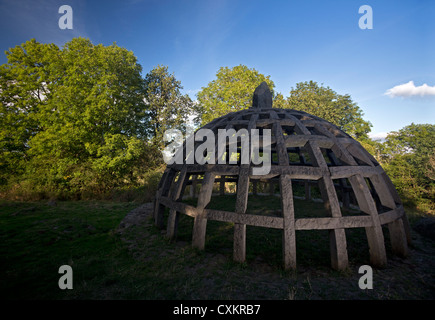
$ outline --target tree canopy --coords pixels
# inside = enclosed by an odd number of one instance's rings
[[[220,68],[216,75],[216,79],[212,81],[197,94],[198,101],[197,112],[202,126],[213,119],[231,112],[249,108],[252,103],[252,95],[256,87],[263,81],[267,83],[273,95],[273,107],[278,108],[291,108],[297,110],[301,110],[322,118],[334,124],[357,139],[367,139],[371,124],[363,118],[363,112],[348,94],[340,95],[328,87],[322,86],[313,81],[296,83],[296,88],[291,89],[289,97],[285,99],[282,94],[274,91],[275,85],[269,76],[265,76],[254,69],[250,69],[242,64],[232,68],[224,67]]]
[[[431,202],[434,206],[435,194],[435,125],[431,124],[415,124],[413,123],[397,131],[389,133],[384,143],[380,145],[379,157],[383,166],[402,196],[413,201],[419,199]]]
[[[188,96],[181,93],[183,87],[167,67],[158,65],[142,77],[142,69],[133,53],[116,45],[94,45],[87,39],[75,38],[60,48],[53,44],[41,44],[32,39],[6,52],[7,62],[0,67],[0,190],[26,189],[34,193],[76,196],[87,192],[100,193],[116,188],[140,186],[144,184],[147,176],[162,164],[163,134],[170,128],[185,130],[187,122],[196,114],[197,123],[206,124],[218,116],[251,107],[253,90],[264,80],[273,93],[273,107],[278,108],[291,108],[304,111],[330,121],[357,139],[380,161],[403,198],[423,203],[432,210],[435,197],[435,126],[430,124],[411,124],[396,132],[391,132],[383,143],[368,139],[371,123],[364,120],[362,111],[348,94],[342,95],[313,81],[297,83],[287,98],[274,91],[275,85],[270,77],[242,65],[231,68],[221,67],[213,80],[197,94],[198,101],[194,103]]]
[[[177,81],[173,74],[169,74],[167,66],[157,66],[146,75],[144,81],[145,97],[146,113],[148,121],[148,135],[156,146],[161,149],[164,147],[163,140],[164,131],[174,128],[181,130],[185,130],[186,123],[189,121],[188,117],[192,114],[194,105],[193,102],[188,95],[182,95],[180,90],[183,88],[180,81]]]
[[[157,108],[154,103],[154,97],[150,89],[150,82],[144,81],[141,75],[142,69],[133,53],[114,44],[109,46],[93,45],[88,39],[74,38],[61,49],[53,44],[40,44],[33,39],[6,52],[8,62],[0,67],[0,100],[0,150],[1,181],[5,183],[20,173],[20,182],[26,180],[35,185],[51,189],[81,192],[85,188],[104,189],[128,182],[135,183],[141,177],[137,173],[158,163],[161,156],[154,145],[147,142],[154,139],[156,132],[148,130],[155,124],[150,111],[172,103],[172,97],[165,90]],[[165,69],[159,67],[150,74],[158,73],[153,79],[165,84]]]
[[[250,69],[243,65],[239,65],[232,68],[225,67],[221,67],[216,74],[216,79],[212,81],[205,87],[197,94],[198,104],[197,112],[199,116],[198,119],[203,126],[215,118],[222,116],[230,112],[242,110],[248,108],[252,105],[252,96],[255,89],[259,85],[264,81],[267,83],[272,93],[275,86],[269,75],[265,76],[254,69]]]
[[[324,119],[336,125],[341,129],[355,138],[359,139],[368,137],[367,135],[370,131],[371,123],[363,119],[363,112],[351,98],[349,94],[340,95],[328,87],[324,87],[313,81],[308,82],[301,82],[296,84],[296,88],[292,88],[287,99],[287,106],[292,109],[304,111]]]

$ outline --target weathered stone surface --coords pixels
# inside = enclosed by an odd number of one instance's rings
[[[252,107],[255,108],[267,109],[272,108],[272,94],[266,82],[263,82],[255,89],[253,97],[253,103]]]
[[[264,81],[255,91],[252,108],[230,113],[212,121],[203,127],[213,130],[216,135],[214,141],[216,159],[226,159],[225,163],[203,163],[189,157],[197,152],[199,144],[195,144],[195,149],[188,152],[185,143],[182,148],[187,159],[182,163],[168,165],[157,192],[154,209],[155,223],[162,227],[166,218],[168,238],[176,236],[178,214],[185,214],[194,218],[192,245],[197,248],[204,249],[208,220],[234,223],[233,259],[241,262],[245,260],[246,249],[246,227],[253,226],[279,229],[283,230],[283,249],[284,268],[296,268],[296,243],[299,230],[328,230],[331,264],[334,269],[344,270],[349,265],[347,247],[346,228],[365,228],[372,266],[384,266],[387,260],[382,226],[387,226],[393,252],[400,256],[406,256],[411,239],[409,224],[399,197],[391,181],[378,163],[358,142],[329,122],[301,111],[272,108],[272,94]],[[281,196],[281,209],[278,216],[270,216],[249,212],[249,193],[267,197]],[[249,160],[259,159],[260,155],[252,156],[253,150],[261,152],[263,160],[267,158],[271,161],[269,170],[258,172],[259,163],[255,161],[248,163],[241,161],[245,143],[236,132],[237,140],[228,141],[217,136],[221,129],[238,131],[244,129],[244,137],[249,137]],[[294,202],[295,198],[310,201],[322,201],[326,209],[324,217],[300,216]],[[228,211],[212,209],[212,194],[227,195],[229,192],[235,194],[233,211]],[[429,228],[422,223],[420,229],[434,237],[435,223]],[[197,205],[189,205],[181,200],[188,196],[198,198]],[[270,148],[270,154],[264,151]],[[271,132],[269,137],[264,132]]]

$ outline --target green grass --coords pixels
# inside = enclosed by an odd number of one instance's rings
[[[345,299],[350,296],[359,299],[406,298],[431,298],[430,284],[423,274],[416,275],[406,268],[414,263],[423,263],[418,268],[434,269],[425,260],[429,257],[427,253],[396,269],[380,271],[378,276],[384,272],[401,272],[397,292],[390,288],[390,283],[378,286],[378,291],[362,292],[357,286],[359,276],[356,267],[368,263],[368,250],[364,229],[347,230],[348,251],[351,264],[348,272],[336,272],[330,269],[329,239],[327,231],[297,231],[297,256],[298,270],[289,273],[282,269],[282,231],[257,227],[247,227],[247,262],[242,264],[232,262],[233,224],[214,221],[208,221],[205,251],[198,251],[191,248],[193,218],[184,215],[180,216],[178,233],[176,241],[170,242],[164,237],[164,233],[155,227],[150,216],[141,224],[130,227],[122,237],[114,231],[126,214],[139,205],[138,203],[121,203],[102,201],[59,201],[56,206],[50,206],[47,201],[33,202],[5,202],[0,202],[0,298],[5,299],[294,299]],[[249,197],[248,214],[279,215],[280,199],[275,197]],[[295,204],[297,218],[324,215],[323,204],[296,200]],[[59,290],[59,267],[66,264],[73,268],[74,290]],[[209,206],[215,209],[230,210],[234,207],[234,196],[215,197]],[[419,212],[415,211],[409,221],[417,220]],[[391,255],[386,231],[386,242],[389,259]],[[407,291],[400,289],[406,284]]]
[[[277,268],[281,268],[283,259],[282,254],[282,230],[251,226],[247,226],[246,236],[247,240],[246,246],[247,250],[246,258],[248,262],[260,259]],[[330,263],[329,240],[329,230],[305,230],[296,232],[298,265],[305,266],[328,267]],[[233,223],[225,223],[214,221],[207,221],[206,247],[209,252],[222,253],[232,252],[233,230]],[[274,216],[281,216],[281,205],[280,198],[275,196],[259,196],[249,195],[248,201],[247,214]],[[346,229],[349,255],[355,258],[354,263],[360,263],[367,262],[369,258],[368,253],[368,247],[364,227],[350,230]],[[322,203],[294,199],[295,218],[312,218],[328,216]],[[235,195],[214,196],[207,208],[228,211],[234,211]],[[186,216],[181,216],[179,227],[180,232],[179,239],[189,241],[192,236],[193,219]],[[342,209],[344,215],[354,215],[355,211]],[[186,199],[185,202],[193,205],[197,199]]]
[[[59,267],[64,264],[71,265],[74,271],[74,283],[83,283],[98,278],[100,282],[110,281],[110,272],[128,259],[122,244],[112,233],[126,213],[137,205],[130,203],[112,203],[84,201],[82,202],[58,202],[56,207],[49,206],[46,202],[31,202],[27,203],[13,202],[2,202],[0,208],[0,272],[2,279],[0,285],[2,298],[62,298],[66,292],[59,290],[57,283],[60,276],[58,272]]]

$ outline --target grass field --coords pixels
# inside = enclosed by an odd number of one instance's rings
[[[247,262],[242,264],[232,262],[232,244],[233,224],[208,221],[205,251],[200,252],[190,247],[193,219],[181,215],[176,242],[169,242],[152,222],[149,206],[142,210],[137,221],[121,229],[117,228],[125,216],[141,204],[124,202],[82,201],[60,201],[53,205],[46,201],[32,202],[0,202],[0,299],[7,299],[434,299],[435,244],[413,231],[414,242],[409,259],[401,259],[393,256],[389,247],[388,232],[384,232],[389,263],[385,269],[374,270],[374,290],[361,290],[358,286],[358,267],[368,263],[369,256],[364,230],[355,228],[347,233],[350,266],[348,270],[341,272],[331,270],[327,231],[297,231],[297,252],[298,270],[285,272],[282,268],[281,231],[247,226]],[[270,199],[265,207],[264,199],[252,198],[249,203],[248,211],[258,214],[276,214],[279,207],[279,199]],[[61,265],[70,265],[73,270],[73,290],[60,290],[58,286],[59,275],[58,270]],[[322,204],[302,201],[296,201],[297,214],[304,216],[320,214],[323,209]],[[216,197],[209,206],[226,211],[233,203],[230,197]],[[411,210],[409,216],[412,223],[420,218],[420,213]]]

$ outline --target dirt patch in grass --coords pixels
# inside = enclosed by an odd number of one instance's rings
[[[220,238],[215,246],[209,240],[204,251],[198,251],[191,248],[191,221],[184,216],[180,217],[180,226],[188,230],[181,230],[176,241],[170,242],[165,239],[165,230],[159,230],[154,226],[152,216],[152,203],[141,206],[130,212],[117,228],[117,232],[138,264],[147,265],[154,265],[150,270],[156,287],[152,294],[148,289],[146,296],[138,292],[134,298],[173,299],[288,299],[292,300],[321,299],[373,299],[377,300],[404,299],[435,299],[435,242],[412,230],[412,244],[409,257],[405,260],[388,253],[388,266],[382,269],[373,269],[373,290],[360,290],[358,283],[361,276],[358,271],[368,255],[360,254],[355,258],[349,257],[350,265],[346,271],[338,272],[331,269],[328,260],[321,263],[315,259],[312,266],[309,259],[303,260],[295,271],[286,271],[281,268],[279,254],[266,254],[260,246],[257,254],[248,255],[247,263],[240,264],[232,262],[232,247],[224,246],[230,242]],[[210,222],[210,236],[208,227],[207,234],[216,243],[220,231],[222,238],[232,237],[231,226],[217,227]],[[273,246],[276,242],[271,234],[269,244]],[[306,251],[305,256],[318,253]],[[348,254],[358,253],[358,247]],[[277,251],[281,248],[270,248]]]

